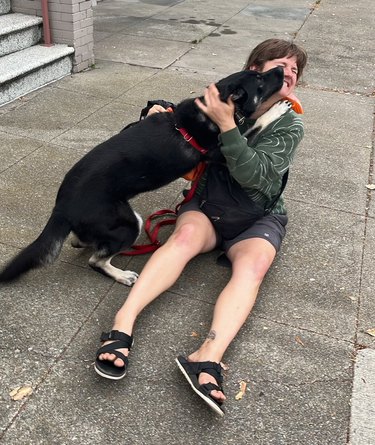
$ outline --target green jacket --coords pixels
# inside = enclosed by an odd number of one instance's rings
[[[244,124],[229,131],[220,134],[219,139],[222,152],[226,159],[227,166],[231,175],[244,189],[253,200],[262,204],[269,202],[277,195],[281,187],[283,175],[291,165],[295,151],[304,134],[304,129],[301,117],[292,110],[290,110],[259,133],[250,146],[248,140],[241,135],[253,124],[255,120],[245,120]],[[282,195],[277,202],[272,212],[278,214],[287,214]],[[198,195],[204,187],[205,177],[203,176],[197,190]]]

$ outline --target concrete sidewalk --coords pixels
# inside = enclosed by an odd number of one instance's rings
[[[59,185],[66,171],[87,151],[134,120],[148,99],[162,98],[173,101],[200,94],[207,84],[241,68],[252,46],[272,36],[291,38],[307,49],[310,60],[298,93],[305,110],[306,135],[294,162],[286,194],[290,220],[284,245],[265,281],[253,313],[225,356],[226,417],[218,420],[192,391],[173,362],[178,353],[191,353],[206,336],[216,296],[229,278],[229,271],[215,264],[215,252],[192,260],[179,281],[142,314],[137,325],[128,376],[116,384],[98,377],[91,368],[102,330],[110,329],[113,316],[130,290],[92,271],[86,264],[91,252],[73,250],[67,242],[61,256],[51,268],[35,271],[12,285],[1,287],[0,443],[9,444],[190,444],[229,443],[263,445],[374,445],[375,339],[366,332],[375,327],[374,273],[375,231],[374,192],[365,186],[374,182],[374,59],[373,20],[375,9],[374,0],[317,0],[200,1],[194,0],[113,0],[100,2],[95,10],[96,65],[92,70],[71,76],[0,108],[0,248],[2,265],[39,234],[49,215]],[[143,217],[158,209],[174,205],[184,184],[182,179],[161,190],[138,197],[134,204]],[[147,257],[118,257],[115,263],[140,272]],[[34,393],[18,401],[10,400],[11,389],[29,384]],[[247,381],[247,390],[242,400],[235,399],[241,381]]]

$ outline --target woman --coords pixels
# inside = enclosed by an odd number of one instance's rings
[[[232,276],[216,301],[210,331],[201,346],[186,358],[177,357],[177,364],[196,392],[219,414],[224,414],[221,406],[225,398],[221,385],[222,380],[220,363],[225,352],[252,310],[259,288],[279,249],[284,236],[287,218],[282,195],[278,199],[270,214],[262,217],[248,228],[232,239],[226,239],[216,230],[199,206],[199,195],[180,209],[174,231],[166,243],[155,252],[146,264],[123,306],[116,315],[112,332],[102,336],[103,347],[98,350],[95,369],[101,376],[116,380],[125,376],[128,362],[127,358],[132,342],[131,336],[137,316],[150,303],[174,284],[189,261],[197,255],[218,248],[222,249],[232,266]],[[213,83],[206,89],[203,102],[197,99],[196,104],[220,129],[220,147],[230,174],[241,186],[252,200],[264,206],[280,193],[283,177],[290,165],[296,148],[303,136],[303,126],[300,117],[291,109],[261,132],[251,144],[242,136],[255,120],[268,110],[277,102],[286,97],[299,103],[293,92],[306,64],[306,52],[294,44],[280,39],[269,39],[260,44],[252,51],[244,68],[264,72],[280,65],[284,71],[284,82],[281,90],[264,103],[250,119],[240,126],[236,125],[234,117],[234,104],[230,98],[226,103],[220,100],[218,91]],[[165,111],[161,106],[154,106],[149,113]],[[197,194],[201,192],[207,178],[202,178]]]

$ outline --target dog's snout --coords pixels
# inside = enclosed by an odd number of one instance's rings
[[[284,76],[284,69],[281,67],[276,67],[277,72],[276,70],[277,77],[279,77],[279,79],[283,80]]]
[[[284,78],[284,71],[282,67],[278,66],[278,67],[273,68],[263,73],[262,74],[264,78],[271,78],[277,81],[282,81]]]

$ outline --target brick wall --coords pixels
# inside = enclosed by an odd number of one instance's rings
[[[64,44],[74,47],[75,50],[73,64],[73,71],[78,72],[83,70],[94,64],[93,41],[93,13],[92,6],[96,4],[96,0],[48,0],[49,19],[50,25],[52,42]],[[32,15],[42,16],[40,0],[11,0],[12,11]]]

